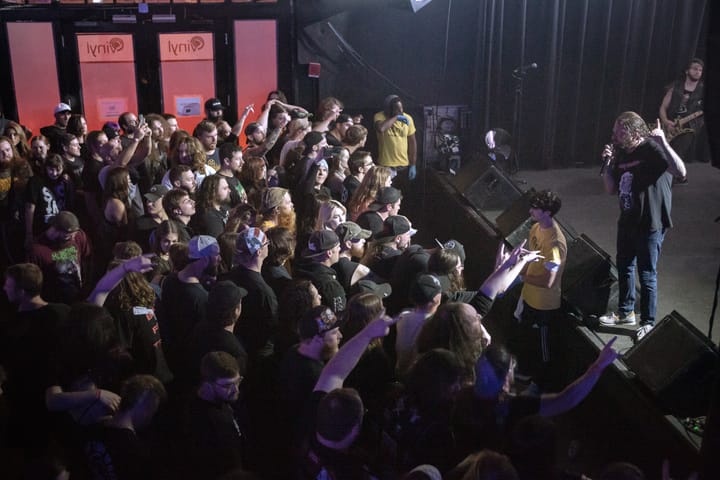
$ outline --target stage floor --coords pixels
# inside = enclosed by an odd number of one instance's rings
[[[688,184],[674,186],[672,213],[674,227],[667,233],[658,265],[658,281],[659,295],[657,318],[658,322],[674,309],[707,336],[720,258],[720,223],[714,222],[720,215],[720,171],[708,164],[688,163]],[[618,212],[617,197],[605,194],[597,168],[572,169],[533,171],[521,171],[513,177],[519,188],[552,189],[560,195],[563,205],[558,217],[580,234],[585,233],[614,259],[616,251],[615,240]],[[720,338],[720,314],[718,312],[712,334],[712,341],[717,345]],[[621,348],[630,346],[629,338],[618,338]],[[619,332],[627,331],[628,337],[636,327],[610,329]]]

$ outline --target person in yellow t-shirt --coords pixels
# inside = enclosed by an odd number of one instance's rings
[[[561,279],[566,261],[567,243],[564,235],[554,217],[561,207],[561,200],[555,192],[547,190],[536,193],[531,199],[529,213],[532,220],[536,222],[530,229],[527,248],[532,251],[538,251],[543,260],[528,264],[520,277],[524,284],[516,315],[520,320],[520,334],[528,340],[526,365],[520,367],[533,375],[533,379],[542,387],[558,387],[556,370],[559,366],[553,357],[562,349],[562,345],[558,345],[562,331],[560,310],[561,306]]]
[[[374,115],[374,124],[378,139],[379,157],[378,161],[379,165],[393,168],[399,175],[407,171],[407,180],[414,180],[416,173],[416,161],[417,145],[415,136],[416,130],[414,122],[411,116],[404,112],[402,101],[397,95],[389,95],[384,102],[384,110]]]

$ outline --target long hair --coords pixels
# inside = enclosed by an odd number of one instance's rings
[[[80,114],[73,114],[68,121],[66,129],[67,132],[73,134],[82,144],[85,140],[86,133],[85,130],[87,126],[83,127],[83,122],[81,121],[85,118]]]
[[[103,196],[106,201],[111,198],[118,199],[129,207],[129,192],[128,169],[125,167],[113,167],[108,173],[105,181],[105,185],[103,191]]]
[[[468,377],[472,378],[476,361],[482,352],[481,338],[470,329],[470,320],[463,311],[464,304],[459,302],[449,302],[440,306],[434,315],[426,321],[419,334],[416,342],[419,354],[435,348],[443,348],[454,352],[465,368]]]
[[[348,210],[350,213],[350,219],[353,221],[374,201],[380,188],[386,186],[387,181],[391,176],[391,171],[388,167],[376,166],[369,172],[364,177],[360,185],[354,193],[348,204]]]
[[[315,226],[315,230],[329,229],[334,230],[337,226],[333,227],[326,224],[331,220],[334,210],[340,210],[346,217],[347,211],[344,205],[336,200],[329,200],[324,202],[319,206],[317,218]]]
[[[295,237],[288,228],[278,226],[269,229],[265,232],[269,242],[268,249],[268,255],[264,263],[277,266],[282,265],[289,259],[293,257],[296,246]]]
[[[148,282],[143,274],[136,272],[128,272],[116,287],[112,291],[108,300],[111,305],[115,306],[123,311],[130,311],[135,307],[142,307],[151,308],[154,306],[156,297],[155,292]],[[111,269],[123,264],[123,260],[113,260],[107,268]]]
[[[464,279],[461,273],[458,271],[457,266],[460,261],[460,256],[453,250],[443,248],[435,251],[430,257],[428,261],[428,272],[440,276],[447,276],[450,281],[450,285],[449,292],[455,292],[464,290]]]
[[[362,330],[383,311],[384,307],[381,298],[372,293],[360,293],[353,296],[348,302],[344,313],[345,317],[342,327],[343,341],[346,342],[356,335]],[[382,339],[378,337],[374,339],[370,342],[369,348],[374,348],[382,346]]]
[[[183,139],[190,136],[190,135],[187,131],[178,129],[170,136],[168,146],[168,167],[171,168],[179,164],[178,151],[178,146],[182,143]]]
[[[8,166],[11,174],[13,185],[23,189],[28,180],[33,174],[32,169],[26,159],[18,154],[17,150],[13,144],[11,139],[4,136],[0,136],[0,143],[7,142],[11,149],[13,156]]]
[[[16,122],[12,121],[8,121],[5,128],[3,135],[10,138],[10,131],[14,132],[18,138],[18,143],[14,145],[17,153],[22,157],[27,159],[30,158],[31,151],[29,143],[28,143],[24,128]],[[12,146],[12,140],[11,143]]]
[[[262,194],[267,185],[264,170],[266,166],[265,160],[261,157],[250,156],[246,159],[239,176],[239,180],[245,189],[248,197],[248,203],[252,204],[255,209],[259,211],[262,205]]]
[[[212,175],[205,178],[199,188],[196,197],[197,206],[200,210],[205,211],[212,210],[217,196],[218,188],[221,182],[225,180],[225,178],[219,175]]]
[[[174,220],[165,220],[158,225],[155,229],[152,238],[152,243],[151,248],[153,253],[162,254],[161,250],[160,243],[163,238],[169,234],[176,234],[178,237],[178,242],[186,243],[190,240],[187,236],[186,230],[180,226],[178,222]]]
[[[631,111],[627,111],[620,114],[616,120],[615,124],[624,127],[631,134],[644,138],[650,135],[649,129],[645,121],[636,113]]]

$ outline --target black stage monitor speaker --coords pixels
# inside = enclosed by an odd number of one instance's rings
[[[718,361],[718,353],[711,341],[677,312],[674,311],[660,322],[638,343],[629,350],[623,359],[626,365],[636,374],[638,378],[657,398],[659,405],[668,413],[681,417],[695,417],[707,414]]]
[[[573,239],[569,238],[566,233],[568,245],[567,260],[562,279],[563,296],[569,306],[578,310],[584,318],[594,315],[598,316],[614,309],[617,305],[618,292],[617,273],[608,255],[588,237],[584,234]]]
[[[508,208],[516,200],[521,197],[522,193],[518,187],[501,171],[492,165],[464,191],[464,195],[475,208],[485,213],[502,212]],[[494,219],[497,215],[487,215]]]

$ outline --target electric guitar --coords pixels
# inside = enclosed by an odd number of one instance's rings
[[[673,128],[666,128],[663,123],[663,130],[665,131],[665,135],[668,142],[681,135],[694,132],[694,129],[690,128],[683,128],[687,123],[703,115],[704,111],[700,110],[691,114],[681,118],[677,118],[674,122]]]

